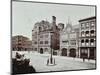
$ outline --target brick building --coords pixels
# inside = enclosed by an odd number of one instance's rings
[[[79,35],[78,37],[79,33],[79,25],[72,25],[72,24],[68,22],[66,25],[65,29],[62,23],[62,25],[60,24],[61,25],[60,28],[61,28],[60,31],[60,55],[64,56],[73,57],[78,57],[79,55],[78,47],[78,43]]]
[[[80,58],[94,59],[96,58],[96,17],[95,16],[93,17],[86,18],[79,20],[80,26],[80,33],[79,46],[80,56],[79,54]]]
[[[16,35],[18,36],[13,36],[12,39],[12,50],[17,51],[27,51],[32,50],[32,41],[28,38],[24,36],[20,35]]]
[[[51,53],[51,48],[53,50],[53,54],[57,55],[58,54],[59,44],[59,30],[56,24],[56,17],[54,16],[52,16],[52,22],[51,23],[47,21],[43,20],[39,22],[35,23],[34,27],[32,31],[32,44],[33,50],[38,52],[42,54],[47,53]]]

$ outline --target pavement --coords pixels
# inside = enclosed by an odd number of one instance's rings
[[[76,70],[89,69],[93,69],[97,66],[95,66],[95,61],[93,60],[88,60],[90,61],[87,60],[86,59],[84,63],[83,60],[79,58],[75,58],[63,56],[54,56],[53,54],[53,58],[55,58],[55,65],[49,66],[47,65],[47,61],[49,57],[50,59],[50,54],[42,54],[35,52],[26,52],[24,51],[19,53],[25,54],[25,58],[29,58],[30,60],[30,65],[31,65],[35,68],[36,72],[47,72],[56,71],[71,70]],[[12,58],[16,57],[15,56],[15,53],[17,52],[13,51],[12,54]]]

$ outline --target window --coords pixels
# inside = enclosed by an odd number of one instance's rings
[[[86,23],[86,28],[89,28],[89,22]]]
[[[84,29],[85,24],[83,22],[81,25],[81,29]]]
[[[85,34],[83,30],[81,33],[81,37],[82,35],[84,38]]]
[[[86,55],[88,52],[87,50],[84,51]]]
[[[83,49],[82,48],[81,52],[87,54],[88,53],[87,50]]]
[[[81,27],[84,27],[84,23],[83,24],[82,22]]]
[[[81,40],[81,43],[84,43],[84,40]]]
[[[39,31],[42,31],[42,27],[39,27]]]
[[[94,41],[94,39],[91,39],[92,44]]]
[[[92,46],[93,44],[94,46],[94,39],[92,39],[90,41]]]
[[[18,45],[21,45],[21,43],[18,43]]]
[[[45,41],[45,44],[48,44],[48,41]]]
[[[68,43],[68,41],[62,41],[62,43]]]
[[[93,21],[91,21],[91,26],[94,26],[95,24],[95,22]]]
[[[89,34],[89,31],[86,31],[86,34]]]
[[[82,49],[81,52],[84,53],[86,52]]]
[[[95,35],[95,31],[93,30],[90,31],[92,37],[93,36]]]
[[[71,33],[70,36],[70,38],[76,38],[76,33]]]
[[[76,40],[71,40],[70,44],[72,45],[76,45]]]
[[[89,36],[89,31],[86,31],[86,36]]]
[[[37,44],[36,40],[34,43],[35,44]]]
[[[85,42],[88,43],[89,41],[87,38]]]
[[[92,33],[90,34],[94,34],[94,30],[89,31]]]
[[[87,39],[85,40],[87,47],[89,44],[89,40]]]
[[[85,46],[84,40],[81,40],[81,45],[84,46]]]
[[[40,41],[40,44],[43,44],[43,41]]]
[[[91,23],[91,28],[93,28],[94,30],[95,26],[95,22],[93,20]]]

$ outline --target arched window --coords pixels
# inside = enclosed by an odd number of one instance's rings
[[[81,43],[84,43],[84,40],[81,40]]]
[[[86,36],[89,36],[89,31],[86,31]]]
[[[39,31],[42,31],[42,27],[39,27]]]
[[[94,41],[94,39],[91,39],[90,42],[93,43]]]
[[[94,30],[89,31],[92,33],[90,34],[94,34]]]
[[[81,29],[84,29],[85,28],[85,24],[83,23],[81,23]]]
[[[94,45],[94,39],[91,39],[90,41],[91,45]]]
[[[86,39],[85,42],[86,42],[86,46],[90,45],[89,44],[89,39]]]
[[[85,36],[84,31],[82,31],[81,34],[81,36]]]
[[[85,44],[85,42],[83,38],[81,41],[81,45],[84,46]]]
[[[86,39],[85,42],[88,43],[89,41],[90,40]]]
[[[89,31],[86,31],[86,34],[89,34]]]

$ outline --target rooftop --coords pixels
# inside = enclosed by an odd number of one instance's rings
[[[96,16],[91,16],[93,17],[90,17],[79,20],[79,22],[88,20],[95,19],[96,19]]]

